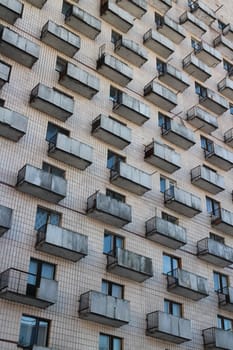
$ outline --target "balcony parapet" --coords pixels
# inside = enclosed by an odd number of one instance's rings
[[[203,82],[210,78],[211,76],[211,69],[205,64],[201,61],[194,55],[191,53],[184,58],[182,62],[183,64],[183,69],[189,74],[195,78]]]
[[[191,147],[196,143],[195,139],[195,135],[192,130],[173,120],[169,120],[171,121],[168,123],[164,123],[161,128],[161,133],[163,137],[163,138],[184,149],[187,150]]]
[[[26,134],[28,122],[28,118],[25,116],[9,109],[2,107],[0,107],[0,136],[4,137],[8,139],[16,142],[22,137]]]
[[[213,327],[209,328],[202,331],[202,333],[204,341],[204,349],[207,350],[214,350],[218,349],[233,350],[233,332],[228,330],[224,330],[219,328]]]
[[[12,209],[2,205],[0,205],[0,237],[11,228],[12,216],[13,211]]]
[[[16,0],[10,0],[12,1],[4,0],[0,0],[0,18],[8,23],[13,25],[17,19],[22,17],[23,13],[23,10],[24,6],[20,1]]]
[[[199,165],[191,170],[191,183],[195,185],[202,189],[207,191],[213,194],[217,194],[225,189],[224,177],[218,174],[217,172],[213,171],[206,167],[202,166]]]
[[[131,14],[132,16],[137,18],[140,19],[147,11],[147,4],[146,0],[117,0],[116,2],[119,7],[120,7]]]
[[[216,265],[220,267],[226,267],[232,264],[233,264],[233,248],[224,244],[207,237],[197,242],[197,255],[199,258],[208,262]]]
[[[233,235],[233,213],[225,209],[221,208],[217,210],[216,210],[214,214],[212,214],[211,219],[211,225],[215,228],[227,234],[232,235]]]
[[[226,171],[229,171],[233,166],[233,153],[218,145],[214,143],[212,143],[209,147],[208,149],[204,150],[205,159],[212,164]]]
[[[116,41],[114,50],[116,54],[117,54],[124,59],[128,61],[132,64],[138,67],[140,67],[145,63],[147,62],[148,58],[147,51],[140,45],[133,41],[122,37],[118,40]]]
[[[158,55],[166,59],[172,54],[175,50],[174,44],[167,38],[157,32],[157,31],[150,29],[144,34],[143,39],[143,41],[144,45]]]
[[[184,26],[184,28],[192,34],[199,38],[200,38],[207,32],[208,28],[206,24],[204,23],[198,18],[189,12],[187,11],[185,11],[179,18],[179,23]]]
[[[187,116],[187,121],[196,128],[200,129],[202,131],[208,133],[206,134],[210,134],[215,131],[218,127],[218,122],[216,117],[199,107],[198,106],[194,106],[188,110],[186,114]]]
[[[146,99],[160,108],[167,111],[171,111],[173,109],[177,106],[177,97],[175,93],[171,90],[167,88],[159,83],[155,81],[153,81],[149,83],[144,87],[144,95],[145,99]]]
[[[133,27],[134,23],[134,17],[121,8],[115,3],[111,2],[111,0],[101,0],[100,14],[101,18],[114,27],[123,32],[126,33]]]

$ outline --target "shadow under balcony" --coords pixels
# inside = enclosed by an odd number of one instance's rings
[[[160,311],[155,311],[147,314],[146,318],[147,324],[146,335],[169,342],[176,344],[181,344],[188,341],[192,340],[191,322],[190,320],[179,317]]]
[[[57,299],[58,287],[58,283],[57,281],[44,278],[40,279],[40,287],[33,286],[35,290],[32,293],[31,287],[32,285],[28,283],[30,280],[35,279],[35,275],[14,268],[10,268],[0,273],[0,298],[19,303],[36,307],[44,309],[56,303]]]
[[[158,71],[158,79],[163,83],[173,89],[177,92],[182,92],[190,86],[189,82],[185,74],[169,64],[164,64]]]
[[[88,237],[73,231],[65,229],[61,227],[52,224],[48,224],[41,227],[37,232],[37,239],[35,247],[36,250],[44,252],[48,254],[54,255],[71,261],[76,262],[85,257],[88,253]]]
[[[156,31],[152,29],[150,29],[144,34],[143,39],[143,44],[148,48],[158,55],[165,59],[167,59],[175,50],[175,48],[172,42],[168,39]]]
[[[67,185],[67,181],[63,178],[59,176],[50,173],[31,165],[27,164],[20,170],[19,170],[17,179],[16,188],[20,191],[36,197],[53,203],[57,203],[66,197]]]
[[[204,94],[201,96],[199,96],[199,104],[203,106],[212,112],[218,115],[220,115],[227,111],[228,107],[229,109],[229,104],[227,100],[218,94],[214,91],[207,88],[206,87]]]
[[[233,288],[231,287],[225,287],[221,289],[217,292],[218,294],[218,304],[219,308],[220,308],[227,311],[232,312],[233,312]]]
[[[115,46],[114,49],[115,53],[132,64],[138,67],[140,67],[145,63],[146,63],[148,59],[146,50],[137,43],[131,40],[121,37],[120,39],[115,42]]]
[[[232,59],[233,49],[233,45],[232,41],[227,39],[225,36],[221,35],[218,35],[213,41],[213,46],[218,48],[219,52],[220,50],[222,54],[223,55],[231,59]]]
[[[188,217],[191,218],[198,214],[202,211],[201,203],[201,199],[198,197],[189,192],[183,190],[174,186],[168,189],[164,192],[164,205],[168,208]]]
[[[199,20],[204,22],[205,24],[209,26],[212,22],[216,20],[216,15],[214,11],[208,6],[200,0],[195,0],[197,1],[192,1],[192,3],[190,6],[190,12],[194,14]]]
[[[186,229],[180,226],[163,219],[155,216],[150,219],[146,221],[146,238],[162,245],[168,247],[172,249],[177,249],[183,246],[187,243],[187,236]]]
[[[212,143],[209,147],[208,149],[204,150],[205,159],[210,163],[218,167],[223,170],[228,171],[233,167],[233,153],[220,146],[216,144]]]
[[[186,114],[187,116],[187,121],[193,126],[198,129],[209,134],[210,134],[215,131],[218,127],[218,122],[216,117],[210,114],[203,109],[197,106],[194,106],[188,110]]]
[[[203,82],[210,78],[211,76],[211,69],[194,55],[191,53],[184,58],[182,62],[183,66],[183,68],[185,71],[196,79],[197,79]]]
[[[4,83],[8,83],[10,79],[11,70],[11,66],[6,63],[5,62],[0,60],[0,89],[6,84]]]
[[[100,11],[100,17],[104,20],[111,25],[124,33],[126,33],[133,27],[134,23],[134,17],[118,6],[110,0],[101,0]]]
[[[87,203],[87,214],[88,216],[101,221],[108,224],[113,225],[117,227],[121,227],[131,222],[132,220],[131,206],[127,204],[117,200],[99,192],[96,192],[88,198]]]
[[[232,80],[228,78],[225,78],[219,82],[217,86],[218,86],[218,91],[223,95],[228,98],[228,99],[233,100],[233,82]]]
[[[177,97],[175,93],[171,90],[167,88],[159,83],[155,81],[152,81],[144,87],[144,98],[160,108],[167,111],[171,111],[173,109],[177,106]]]
[[[23,5],[20,1],[16,0],[6,1],[8,0],[0,0],[0,18],[8,23],[13,25],[17,19],[22,17],[23,13]]]
[[[152,189],[152,182],[151,175],[124,162],[120,161],[117,165],[112,168],[110,172],[110,182],[115,185],[126,190],[134,193],[140,196],[149,191]]]
[[[217,210],[216,210],[214,214],[212,214],[211,219],[211,226],[227,234],[233,235],[233,213],[225,209],[221,208]]]
[[[208,297],[207,279],[203,277],[185,270],[179,268],[174,270],[173,270],[167,274],[167,290],[172,293],[189,298],[195,301],[197,301],[203,298]]]
[[[233,128],[232,128],[228,130],[224,133],[224,141],[228,146],[233,147]]]
[[[159,15],[159,19],[157,24],[156,22],[156,27],[157,31],[166,37],[173,42],[178,45],[179,44],[185,39],[186,35],[185,31],[180,25],[170,18],[166,16],[163,16],[165,17]]]
[[[198,59],[199,59],[208,66],[210,67],[214,67],[220,63],[222,59],[221,55],[217,50],[210,46],[206,43],[202,41],[203,42],[199,42],[194,49],[194,53]]]
[[[208,28],[206,24],[205,24],[199,19],[195,16],[190,13],[191,12],[185,11],[179,18],[179,23],[189,32],[199,38],[207,32]]]
[[[153,0],[153,2],[150,2],[150,5],[160,12],[163,15],[167,12],[172,8],[172,0]]]
[[[131,251],[124,249],[120,248],[116,248],[112,255],[107,255],[107,265],[106,267],[107,271],[117,275],[121,277],[124,277],[134,281],[142,283],[147,279],[153,277],[152,259],[135,253]]]
[[[204,349],[207,350],[222,350],[220,349],[227,350],[233,350],[233,332],[229,330],[224,330],[220,328],[214,327],[212,327],[201,331],[203,332],[202,333],[204,342]]]
[[[9,109],[2,107],[0,107],[0,136],[4,137],[12,141],[18,142],[21,137],[22,137],[26,134],[28,122],[28,118],[25,116]]]
[[[27,2],[40,9],[42,8],[47,1],[48,0],[27,0]]]
[[[0,205],[0,237],[11,228],[12,215],[13,211],[11,208],[6,207],[2,205]]]
[[[79,318],[83,319],[118,328],[129,323],[130,319],[130,302],[126,300],[115,297],[96,291],[91,290],[85,293],[80,296],[79,311]]]
[[[183,149],[187,150],[191,147],[196,143],[195,139],[195,135],[193,131],[179,123],[175,122],[174,120],[170,120],[169,123],[164,123],[161,128],[161,133],[164,139],[165,139],[179,147]]]
[[[232,264],[233,264],[233,248],[210,238],[205,238],[197,242],[197,256],[201,259],[218,266],[221,267],[226,267]]]
[[[116,2],[119,7],[120,7],[131,14],[132,16],[137,18],[140,19],[147,11],[147,4],[146,0],[117,0]]]
[[[224,177],[204,166],[198,166],[192,169],[191,170],[191,183],[196,186],[213,194],[216,194],[222,191],[224,191],[225,187],[224,181]]]

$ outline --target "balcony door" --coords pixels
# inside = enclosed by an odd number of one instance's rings
[[[30,262],[29,269],[27,284],[27,295],[34,297],[36,297],[36,294],[37,290],[40,286],[41,280],[42,278],[46,279],[53,280],[55,275],[55,265],[45,262],[31,258]]]

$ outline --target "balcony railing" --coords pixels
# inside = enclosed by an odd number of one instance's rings
[[[176,122],[172,120],[168,123],[164,123],[161,128],[161,133],[163,137],[163,138],[180,147],[186,150],[187,150],[191,147],[196,144],[195,138],[195,134],[188,128],[187,128],[181,124]]]
[[[13,210],[10,208],[6,207],[2,205],[0,205],[0,237],[7,231],[11,228],[12,214]]]
[[[211,216],[211,225],[215,228],[227,234],[233,235],[233,213],[225,209],[221,208],[217,209]]]
[[[226,25],[222,31],[222,33],[226,38],[227,39],[231,41],[233,40],[233,25],[230,23]]]
[[[196,128],[201,130],[202,131],[207,133],[210,134],[218,128],[218,122],[216,117],[201,108],[197,106],[194,106],[187,111],[187,121]]]
[[[0,90],[4,85],[5,83],[9,82],[10,78],[11,70],[11,66],[6,63],[5,62],[0,60]]]
[[[27,0],[27,2],[40,9],[42,8],[47,1],[48,0]],[[34,348],[32,349],[34,350]]]
[[[226,171],[229,171],[233,166],[233,153],[216,144],[212,143],[213,144],[209,145],[208,149],[204,150],[205,159],[212,164]]]
[[[179,44],[185,39],[186,35],[185,30],[177,23],[173,20],[167,16],[161,17],[163,16],[159,16],[159,20],[156,24],[156,28],[158,32],[159,32],[166,37],[176,44]]]
[[[134,17],[122,9],[114,3],[109,0],[101,0],[101,4],[100,13],[101,18],[107,22],[111,25],[124,33],[126,33],[133,27],[134,23]]]
[[[204,3],[200,0],[191,1],[194,3],[190,5],[190,12],[192,12],[198,19],[202,21],[207,25],[209,26],[212,22],[216,20],[216,15],[214,11]]]
[[[213,327],[212,327],[202,331],[202,333],[204,341],[204,349],[207,350],[213,350],[220,349],[229,350],[233,350],[233,332],[229,330],[224,330],[219,328]]]
[[[233,248],[210,238],[205,238],[197,242],[197,256],[201,259],[213,264],[217,265],[221,267],[226,267],[232,264],[233,264]]]
[[[206,167],[202,166],[198,166],[192,169],[191,170],[191,183],[195,185],[202,189],[207,191],[213,194],[217,194],[225,189],[224,179],[225,178],[217,173],[217,172],[213,171]]]
[[[194,54],[209,67],[214,67],[220,63],[222,59],[221,55],[217,50],[210,46],[206,43],[202,41],[197,44],[194,49]]]
[[[229,104],[227,100],[220,95],[215,92],[215,91],[208,89],[206,89],[204,94],[201,96],[199,96],[199,103],[203,106],[209,110],[213,113],[220,115],[227,111],[228,107],[229,109]]]
[[[183,59],[183,69],[189,74],[195,78],[203,82],[207,80],[207,79],[211,77],[211,69],[205,64],[201,61],[194,55],[192,53],[188,55]]]
[[[23,5],[20,1],[16,0],[7,1],[3,0],[0,0],[0,18],[8,23],[13,25],[17,19],[22,17],[23,13]]]
[[[145,99],[146,99],[160,108],[167,111],[171,111],[173,109],[177,106],[177,97],[175,93],[171,90],[167,88],[159,83],[155,81],[152,81],[144,87],[144,95]]]
[[[179,18],[179,23],[184,26],[184,28],[192,34],[199,38],[206,33],[208,28],[206,24],[204,23],[198,18],[190,13],[191,12],[185,11]]]
[[[147,56],[147,51],[140,45],[133,41],[122,37],[120,39],[116,41],[115,46],[115,53],[119,55],[119,56],[128,61],[132,64],[138,67],[140,67],[145,63],[146,63],[148,59]]]
[[[146,0],[117,0],[116,2],[119,7],[120,7],[131,14],[132,16],[137,18],[140,19],[147,11],[147,4]]]
[[[218,47],[218,50],[221,51],[222,54],[230,59],[232,58],[233,49],[233,45],[232,41],[227,39],[225,36],[221,35],[218,35],[213,41],[213,45],[214,47]]]
[[[231,287],[224,287],[218,291],[218,298],[219,308],[220,308],[227,311],[232,312],[233,312],[233,288]]]
[[[0,136],[4,137],[8,139],[16,142],[22,137],[26,134],[28,122],[28,118],[16,112],[6,108],[2,107],[0,107]]]
[[[224,142],[230,146],[231,147],[233,147],[233,128],[232,128],[228,130],[224,133]]]
[[[175,48],[172,42],[168,39],[154,30],[150,29],[144,34],[143,39],[143,41],[144,45],[158,55],[165,59],[166,59],[174,52]]]
[[[225,78],[219,82],[217,86],[218,86],[218,91],[222,94],[229,99],[233,101],[233,82],[232,80],[228,78]]]
[[[176,69],[176,68],[169,64],[163,64],[165,65],[161,68],[163,69],[158,69],[158,79],[164,83],[166,85],[170,87],[178,92],[182,92],[190,86],[189,81],[184,73]]]

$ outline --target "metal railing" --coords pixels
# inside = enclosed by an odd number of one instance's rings
[[[92,134],[101,124],[101,114],[95,118],[92,122]]]
[[[164,196],[164,201],[165,203],[172,200],[173,199],[174,199],[175,192],[174,190],[174,186],[169,187],[166,191],[165,189]]]
[[[202,329],[202,333],[204,341],[204,345],[213,345],[213,346],[215,345],[216,337],[216,332],[217,328],[215,327],[210,327],[210,328],[203,330]]]
[[[27,164],[23,166],[18,172],[17,181],[17,185],[22,182],[24,181],[26,170]]]
[[[196,167],[192,169],[191,170],[191,181],[198,179],[201,177],[201,167],[200,165]]]
[[[225,142],[229,142],[233,140],[233,128],[230,129],[224,133],[224,140]]]

